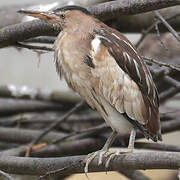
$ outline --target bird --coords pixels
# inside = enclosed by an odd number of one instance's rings
[[[19,12],[34,17],[38,18],[53,26],[55,30],[60,32],[54,43],[55,61],[56,68],[60,77],[64,77],[69,87],[80,95],[89,105],[93,109],[97,110],[106,122],[112,129],[112,133],[101,150],[92,153],[88,155],[85,161],[85,173],[88,173],[88,167],[92,160],[97,156],[99,156],[98,164],[102,164],[102,157],[108,153],[110,147],[119,133],[130,133],[128,152],[133,152],[136,133],[139,129],[147,139],[151,139],[156,142],[162,140],[160,122],[159,107],[158,92],[149,69],[146,65],[141,56],[131,42],[121,33],[117,30],[105,24],[94,16],[85,8],[78,6],[65,6],[54,10],[45,12],[41,11],[20,10]],[[117,153],[112,153],[108,161]]]

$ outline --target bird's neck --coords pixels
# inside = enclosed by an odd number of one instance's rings
[[[67,25],[64,29],[64,31],[68,32],[66,33],[75,34],[73,35],[82,34],[80,35],[85,36],[89,34],[93,33],[94,29],[98,28],[96,27],[97,25],[94,20],[95,19],[90,18],[87,20],[88,19],[84,20],[85,19],[79,20],[73,23],[73,26],[72,23],[70,27]]]

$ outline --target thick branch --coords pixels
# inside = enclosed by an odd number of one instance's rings
[[[0,141],[10,142],[17,143],[28,143],[32,141],[34,139],[39,135],[41,134],[41,131],[37,130],[20,129],[16,128],[0,128]],[[53,140],[61,138],[65,136],[65,134],[61,133],[50,132],[50,133],[42,138],[42,141],[45,142],[51,142]]]
[[[96,15],[99,18],[104,20],[111,19],[114,17],[124,14],[125,15],[141,13],[146,12],[163,8],[173,6],[180,4],[180,0],[173,0],[175,1],[169,0],[148,0],[142,1],[136,0],[130,2],[132,3],[129,3],[129,1],[120,0],[122,1],[114,1],[98,4],[99,5],[89,6],[88,9],[92,14]],[[13,25],[3,28],[0,31],[0,48],[6,47],[7,46],[12,45],[18,41],[23,41],[37,36],[48,35],[57,35],[57,32],[54,31],[52,26],[49,25],[43,22],[38,20],[34,20],[34,21]],[[127,16],[126,18],[125,17],[126,21],[125,23],[120,23],[123,28],[122,24],[128,24],[129,27],[129,23],[127,23]],[[137,21],[132,21],[130,22],[135,22],[138,27],[140,27]]]
[[[11,114],[16,113],[26,112],[30,112],[34,111],[35,112],[39,111],[52,110],[60,110],[64,109],[65,111],[65,107],[61,104],[50,102],[46,102],[35,100],[28,100],[18,99],[20,100],[8,98],[7,99],[3,98],[0,98],[0,114],[3,115]]]
[[[49,91],[45,89],[45,90],[43,89],[31,88],[27,86],[24,86],[18,87],[14,85],[1,85],[0,88],[0,97],[5,97],[19,99],[30,99],[35,100],[50,101],[61,102],[62,104],[66,104],[71,105],[75,104],[81,100],[80,96],[76,95],[76,94],[69,91],[70,92],[56,91]]]
[[[100,3],[102,4],[95,5],[88,7],[88,9],[91,13],[100,18],[105,20],[111,19],[114,17],[116,17],[122,15],[130,15],[142,13],[160,9],[178,5],[180,5],[180,1],[178,0],[173,0],[175,1],[169,0],[145,0],[141,1],[137,0],[130,1],[124,0],[121,0],[117,1],[113,1],[105,3]]]
[[[144,149],[148,149],[151,150],[149,149],[156,150],[165,151],[180,152],[180,146],[172,145],[157,143],[159,144],[155,143],[150,143],[140,142],[136,142],[135,145],[136,148]]]
[[[84,173],[84,160],[86,156],[76,156],[56,158],[28,158],[8,156],[0,156],[0,169],[4,171],[9,173],[24,174],[37,175],[41,175],[54,170],[61,169],[60,174],[62,175],[66,175],[74,173]],[[180,153],[170,152],[141,152],[139,153],[134,153],[122,154],[111,160],[110,165],[110,170],[117,171],[124,169],[135,170],[140,169],[138,170],[153,169],[178,169],[180,166]],[[105,171],[104,164],[99,166],[97,162],[98,162],[97,156],[90,165],[89,168],[89,172],[98,172]]]
[[[30,156],[33,157],[60,157],[64,156],[81,155],[93,152],[99,150],[104,144],[105,142],[106,141],[99,138],[93,139],[95,138],[84,138],[86,139],[75,140],[77,141],[65,142],[61,142],[60,144],[54,145],[48,145],[38,149],[34,150],[31,151]],[[28,148],[28,145],[24,145],[26,146],[21,146],[16,148],[12,148],[8,150],[5,150],[0,152],[0,157],[1,155],[6,156],[24,156]]]
[[[22,41],[30,38],[42,35],[57,35],[57,32],[54,31],[53,27],[42,21],[38,20],[32,20],[34,21],[22,23],[8,26],[1,29],[0,32],[0,48],[7,46],[11,44],[13,44],[18,41]]]

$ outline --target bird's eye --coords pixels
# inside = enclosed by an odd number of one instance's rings
[[[63,13],[62,15],[61,13],[60,18],[65,19],[65,15]]]

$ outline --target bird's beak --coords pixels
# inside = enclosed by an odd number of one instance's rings
[[[31,10],[33,11],[29,10],[19,10],[18,13],[20,13],[30,16],[41,19],[42,20],[44,20],[48,22],[54,20],[56,20],[57,17],[54,12],[45,12],[35,11]]]

